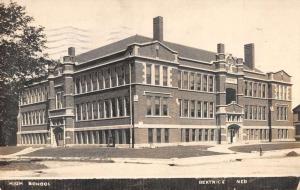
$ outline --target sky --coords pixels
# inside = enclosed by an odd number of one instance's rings
[[[300,104],[300,21],[300,1],[296,0],[267,0],[263,1],[259,0],[203,0],[19,0],[18,2],[26,7],[27,13],[35,18],[35,23],[43,26],[48,30],[70,26],[83,29],[89,32],[90,38],[88,46],[92,49],[129,36],[136,34],[152,37],[152,21],[153,17],[160,16],[164,17],[164,40],[212,51],[216,51],[217,43],[224,43],[226,53],[231,53],[236,57],[243,57],[243,48],[244,44],[251,43],[255,43],[255,66],[265,72],[275,72],[283,69],[292,76],[293,88],[293,106]]]

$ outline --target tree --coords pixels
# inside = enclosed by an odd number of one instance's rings
[[[26,80],[44,75],[46,74],[45,65],[50,62],[42,53],[45,47],[46,39],[45,35],[43,32],[44,28],[40,26],[35,26],[32,24],[34,20],[31,16],[28,16],[25,10],[25,7],[21,6],[14,2],[7,3],[9,4],[0,3],[0,80],[0,145],[8,144],[9,139],[16,131],[17,127],[18,97],[19,93]]]

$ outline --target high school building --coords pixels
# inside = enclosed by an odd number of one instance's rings
[[[163,37],[163,17],[156,17],[153,21],[153,38],[136,35],[79,55],[75,55],[75,47],[68,48],[68,56],[64,57],[62,63],[56,66],[49,66],[48,75],[34,81],[29,81],[20,97],[20,106],[18,120],[18,145],[42,144],[55,146],[72,145],[89,145],[94,144],[124,146],[146,146],[171,145],[193,143],[228,143],[262,141],[280,141],[295,140],[291,108],[291,77],[284,71],[264,73],[255,67],[254,44],[245,44],[244,49],[244,58],[237,58],[226,52],[224,44],[217,44],[217,53],[165,41]]]

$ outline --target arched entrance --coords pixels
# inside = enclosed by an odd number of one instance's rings
[[[56,145],[59,146],[63,146],[64,144],[64,133],[62,128],[60,127],[56,127],[53,131]]]
[[[227,139],[229,143],[234,143],[238,141],[239,139],[239,130],[240,126],[236,124],[231,124],[233,125],[228,126],[228,130],[226,131],[228,131],[227,135]]]

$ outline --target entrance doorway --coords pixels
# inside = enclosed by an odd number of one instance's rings
[[[229,143],[234,143],[238,142],[239,138],[239,128],[241,127],[235,124],[232,124],[234,125],[230,125],[228,128],[228,132],[227,137]]]
[[[61,127],[57,127],[53,130],[55,141],[53,142],[55,142],[57,146],[63,146],[64,144],[64,132],[62,128]]]

